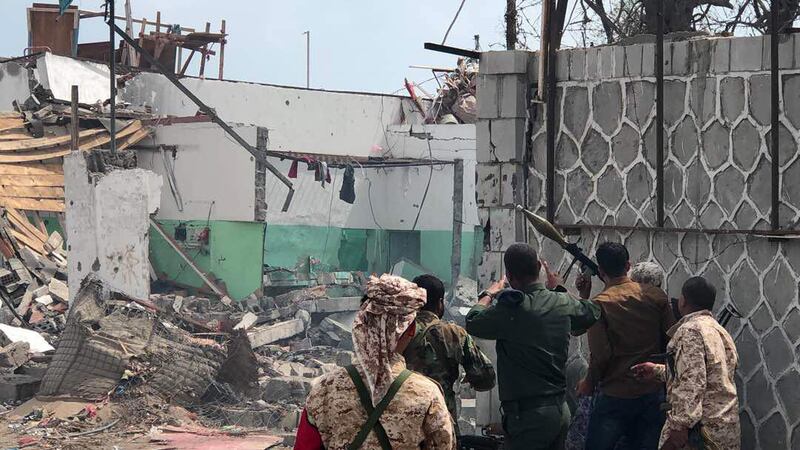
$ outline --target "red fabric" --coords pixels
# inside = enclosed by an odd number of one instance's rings
[[[294,160],[291,164],[288,175],[289,178],[295,179],[297,178],[298,166],[298,161]]]
[[[316,427],[309,422],[306,409],[304,409],[302,413],[295,440],[294,450],[324,450],[324,448],[320,433]]]

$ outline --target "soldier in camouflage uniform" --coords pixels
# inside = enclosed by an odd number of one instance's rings
[[[711,315],[716,293],[715,288],[701,277],[692,277],[684,283],[678,306],[683,318],[668,332],[671,338],[667,348],[668,365],[645,363],[634,366],[633,371],[640,378],[666,380],[670,407],[661,436],[661,448],[668,450],[682,449],[739,450],[741,445],[737,390],[734,375],[738,362],[738,357],[734,342],[728,333]]]
[[[420,275],[412,281],[426,290],[427,298],[426,304],[416,317],[416,335],[404,353],[408,368],[428,376],[441,385],[448,408],[458,431],[457,401],[453,385],[458,381],[460,373],[459,366],[464,367],[465,379],[476,391],[487,391],[495,387],[495,372],[491,362],[461,326],[440,320],[444,312],[444,286],[441,280],[432,275]]]
[[[426,302],[425,290],[399,277],[384,275],[379,278],[372,276],[367,285],[367,294],[355,318],[352,334],[357,365],[334,370],[322,376],[312,388],[302,415],[295,446],[295,450],[336,450],[354,448],[403,450],[422,449],[452,450],[456,444],[451,420],[440,387],[427,377],[407,370],[402,354],[415,333],[414,320],[417,312]],[[382,411],[371,429],[367,421],[373,411]]]

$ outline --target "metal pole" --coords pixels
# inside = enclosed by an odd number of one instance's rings
[[[110,137],[110,149],[112,153],[116,153],[116,76],[115,43],[115,0],[107,0],[107,7],[108,15],[107,20],[109,27],[109,45],[110,89],[110,125],[109,129]]]
[[[452,301],[456,288],[459,275],[460,277],[463,213],[463,192],[464,170],[464,163],[462,159],[455,159],[453,169],[454,173],[453,202],[452,246],[451,259],[451,285],[450,294],[448,298],[448,304]]]
[[[79,148],[79,122],[78,111],[79,93],[77,85],[71,85],[71,122],[70,126],[71,136],[71,150],[76,152]]]
[[[664,35],[664,0],[658,0],[657,28],[656,37],[655,55],[656,89],[656,203],[657,227],[664,227],[665,222],[664,211],[664,150],[663,146],[664,132],[664,94],[663,90],[664,84],[663,73],[664,61],[663,57]]]
[[[556,116],[555,112],[557,95],[556,94],[556,53],[553,44],[557,33],[551,12],[555,9],[555,0],[547,0],[548,4],[547,29],[546,39],[547,45],[546,55],[547,59],[546,71],[547,69],[546,88],[546,148],[547,152],[546,157],[547,172],[546,183],[546,194],[547,218],[550,222],[554,221],[556,211],[555,196],[555,164]]]
[[[771,151],[771,227],[774,230],[778,230],[780,226],[779,201],[780,170],[779,125],[779,84],[780,80],[779,69],[779,26],[777,18],[778,8],[778,0],[771,0],[770,23],[771,69]]]
[[[305,34],[307,39],[306,40],[306,44],[307,49],[306,54],[307,65],[306,88],[310,88],[310,30],[307,31],[302,34]]]

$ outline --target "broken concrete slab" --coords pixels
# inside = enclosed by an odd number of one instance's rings
[[[247,334],[253,349],[275,342],[295,336],[305,331],[305,325],[303,319],[292,319],[287,321],[272,325],[254,328]]]
[[[281,377],[274,377],[259,381],[259,384],[263,392],[262,399],[270,403],[283,402],[298,404],[303,404],[311,388],[311,383],[308,378],[300,376],[285,376]]]
[[[339,298],[322,298],[304,301],[299,304],[299,308],[309,312],[310,313],[335,313],[340,312],[355,311],[359,309],[361,304],[361,297],[341,297]]]
[[[7,403],[22,401],[32,397],[38,392],[41,381],[41,378],[37,378],[29,375],[13,374],[4,374],[0,376],[0,402]]]
[[[27,342],[21,341],[12,343],[0,349],[0,368],[12,371],[16,369],[29,361],[30,357],[30,346]]]
[[[30,347],[30,352],[35,353],[44,353],[55,349],[38,333],[34,331],[8,325],[0,324],[0,331],[7,341],[12,343],[17,342],[27,342]]]
[[[60,300],[65,302],[69,302],[69,289],[67,284],[55,278],[51,278],[48,287],[49,293]]]
[[[232,328],[235,330],[246,330],[250,328],[255,324],[258,319],[258,316],[248,311],[237,324]]]

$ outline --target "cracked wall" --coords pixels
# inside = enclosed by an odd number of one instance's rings
[[[770,188],[770,115],[769,38],[751,37],[670,42],[665,45],[665,214],[667,227],[695,229],[769,230]],[[746,317],[727,326],[739,348],[740,366],[737,376],[742,412],[743,448],[783,449],[800,448],[800,307],[797,300],[800,277],[800,243],[795,240],[771,241],[749,235],[634,231],[628,232],[582,230],[580,246],[591,249],[607,239],[626,243],[633,261],[656,260],[666,269],[668,294],[678,296],[680,285],[691,275],[705,275],[719,288],[718,307],[732,301]],[[558,81],[555,197],[557,223],[655,227],[655,82],[653,66],[653,43],[558,51]],[[546,140],[543,105],[527,101],[536,76],[538,54],[519,52],[489,52],[482,57],[479,96],[477,202],[486,237],[479,277],[482,286],[502,273],[501,252],[513,242],[529,238],[551,264],[564,269],[570,261],[561,249],[536,235],[511,208],[517,202],[544,215],[545,207]],[[781,227],[796,228],[800,219],[800,158],[797,145],[800,133],[800,41],[790,35],[779,42],[781,75],[780,119]],[[579,373],[586,347],[580,340],[576,340],[569,372]]]

